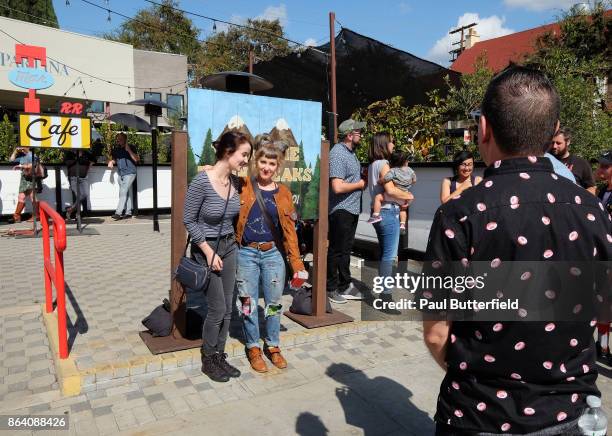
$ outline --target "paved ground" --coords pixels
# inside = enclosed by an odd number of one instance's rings
[[[0,414],[68,414],[71,425],[70,434],[88,435],[105,434],[243,434],[254,431],[259,434],[342,435],[432,435],[432,418],[442,373],[429,357],[422,343],[419,323],[391,322],[365,332],[354,332],[287,348],[285,353],[291,365],[284,371],[275,370],[263,375],[252,372],[242,356],[230,360],[244,372],[242,377],[227,384],[214,383],[202,375],[198,367],[185,367],[104,382],[76,397],[63,398],[59,391],[40,310],[44,292],[41,267],[40,239],[17,239],[0,236],[0,293],[5,303],[0,311]],[[130,223],[109,223],[89,226],[90,235],[71,236],[65,258],[72,351],[79,365],[91,365],[104,361],[148,352],[136,333],[142,329],[140,321],[167,294],[169,271],[169,225],[162,222],[160,234],[152,233],[150,221],[134,220]],[[612,417],[612,370],[602,367],[599,383],[606,409]],[[359,316],[359,303],[349,303],[339,308],[345,312]],[[299,328],[284,317],[282,323],[290,331]],[[0,225],[0,235],[8,228]]]

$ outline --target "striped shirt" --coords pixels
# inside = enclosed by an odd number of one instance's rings
[[[221,236],[234,233],[233,220],[239,214],[240,206],[240,197],[237,190],[238,180],[235,176],[230,176],[234,189],[234,194],[230,197],[225,216],[223,214],[227,192],[222,198],[215,190],[206,172],[202,171],[192,181],[188,189],[185,200],[183,221],[193,243],[199,244],[209,238],[216,238],[221,227]]]

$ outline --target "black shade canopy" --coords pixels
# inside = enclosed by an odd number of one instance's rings
[[[135,115],[126,113],[117,113],[110,116],[109,118],[112,122],[126,126],[126,127],[135,129],[139,131],[146,132],[151,132],[151,127],[148,122],[141,118]]]
[[[259,76],[244,72],[231,71],[213,74],[205,77],[200,81],[201,87],[223,91],[238,92],[244,93],[265,91],[273,88],[273,84]]]

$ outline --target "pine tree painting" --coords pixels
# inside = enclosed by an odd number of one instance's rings
[[[209,128],[206,135],[198,164],[200,166],[209,165],[213,165],[215,162],[215,150],[212,144],[212,132],[210,128]]]

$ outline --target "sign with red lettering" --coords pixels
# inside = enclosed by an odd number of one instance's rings
[[[82,115],[84,110],[84,106],[82,103],[72,102],[61,102],[60,105],[60,114],[75,115]]]

